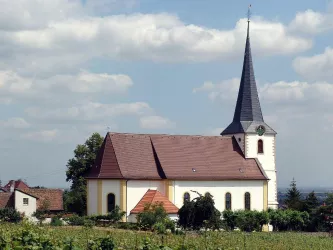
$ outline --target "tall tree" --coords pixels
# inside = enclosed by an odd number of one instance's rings
[[[305,210],[310,213],[311,212],[315,210],[319,205],[319,202],[314,192],[315,191],[313,191],[309,193],[304,201],[304,210]]]
[[[333,206],[333,193],[327,193],[327,196],[325,200],[324,199],[325,204],[329,206]]]
[[[86,141],[83,145],[79,144],[74,151],[74,158],[68,160],[67,166],[66,177],[66,181],[71,183],[70,191],[64,193],[64,201],[65,207],[68,211],[75,212],[81,215],[85,214],[86,210],[86,181],[84,177],[88,172],[93,165],[95,161],[97,155],[103,142],[103,137],[98,133],[93,133]]]
[[[297,188],[295,179],[293,177],[293,180],[291,182],[290,187],[287,192],[287,196],[285,200],[285,204],[287,205],[289,209],[298,210],[302,210],[303,208],[303,203],[301,199],[301,195],[299,190]]]

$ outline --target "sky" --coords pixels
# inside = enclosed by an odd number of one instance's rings
[[[31,186],[40,185],[51,187],[68,187],[65,174],[67,161],[72,157],[76,144],[82,144],[95,131],[105,136],[108,130],[113,132],[218,135],[232,120],[240,80],[246,33],[247,7],[252,4],[250,34],[254,69],[265,122],[277,131],[276,146],[276,166],[279,187],[286,187],[294,177],[300,187],[332,187],[333,170],[331,156],[333,145],[333,2],[321,0],[276,1],[168,0],[8,0],[0,0],[0,140],[0,154],[1,164],[0,179],[4,184],[7,180],[22,178]]]

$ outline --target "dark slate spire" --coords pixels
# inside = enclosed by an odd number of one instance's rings
[[[221,134],[222,135],[234,134],[247,132],[248,133],[256,133],[256,128],[260,125],[264,125],[266,133],[275,133],[275,131],[265,124],[262,113],[257,89],[253,67],[250,42],[249,29],[250,20],[248,18],[247,34],[242,73],[238,95],[233,121]]]
[[[263,122],[263,118],[259,100],[253,68],[251,52],[249,32],[249,25],[250,21],[248,20],[247,34],[245,51],[243,65],[242,74],[238,96],[237,102],[236,106],[233,120],[234,122],[247,121],[258,121]]]

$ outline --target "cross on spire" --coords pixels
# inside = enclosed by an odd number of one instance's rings
[[[247,18],[248,16],[248,22],[250,22],[251,14],[251,3],[248,7]]]

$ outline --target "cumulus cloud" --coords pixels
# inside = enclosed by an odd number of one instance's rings
[[[332,79],[333,75],[332,69],[333,67],[333,50],[331,47],[327,47],[323,53],[311,56],[303,57],[299,57],[295,58],[292,64],[295,71],[302,76],[307,79],[312,80],[325,80],[329,81]]]
[[[290,30],[290,32],[303,33],[313,35],[331,30],[333,29],[333,14],[331,11],[325,12],[318,12],[311,9],[307,9],[307,10],[299,12],[296,15],[289,25],[288,30]]]
[[[133,84],[132,80],[129,76],[120,74],[114,75],[104,73],[100,74],[86,71],[82,71],[74,75],[60,74],[45,78],[40,79],[35,77],[24,77],[13,71],[0,71],[0,97],[7,98],[7,102],[23,101],[28,99],[49,101],[54,99],[54,101],[59,100],[62,102],[65,100],[73,102],[74,97],[82,97],[82,94],[112,94],[125,93]]]
[[[52,129],[54,130],[44,130],[32,132],[26,133],[22,135],[22,138],[34,141],[48,142],[54,140],[59,132],[57,129]]]
[[[4,128],[23,129],[31,127],[30,126],[30,125],[24,118],[18,117],[14,117],[10,118],[6,119],[8,120],[0,121],[0,126],[2,126]]]
[[[82,105],[74,106],[67,108],[56,108],[52,110],[48,110],[47,108],[36,107],[32,107],[26,108],[25,113],[31,118],[42,120],[45,122],[51,122],[68,123],[73,122],[78,123],[82,121],[88,121],[99,120],[104,118],[125,115],[143,115],[152,112],[151,108],[148,104],[143,102],[127,103],[106,104],[95,102],[89,102]]]
[[[306,82],[294,81],[290,82],[282,81],[271,83],[266,83],[261,86],[257,85],[258,89],[258,93],[262,102],[269,104],[290,104],[299,102],[310,101],[325,103],[329,102],[333,102],[333,84],[326,82]],[[223,81],[220,83],[213,84],[212,82],[205,82],[201,87],[193,89],[193,92],[197,92],[201,91],[207,93],[209,98],[213,101],[217,99],[231,102],[236,102],[240,81],[237,77],[232,79]]]
[[[102,17],[95,16],[92,10],[96,3],[105,6],[105,1],[89,1],[85,6],[78,0],[70,1],[58,0],[42,2],[38,0],[26,0],[10,1],[0,0],[4,13],[0,18],[0,55],[2,59],[0,70],[14,67],[19,74],[33,75],[37,73],[42,76],[51,75],[57,72],[67,73],[76,72],[79,67],[92,60],[100,58],[105,58],[121,60],[144,60],[164,62],[199,62],[215,60],[228,60],[243,53],[246,28],[246,19],[241,19],[237,21],[234,28],[229,30],[215,29],[186,23],[176,16],[168,13],[115,15],[108,14]],[[251,36],[253,47],[253,51],[259,55],[293,54],[309,49],[312,45],[312,40],[290,33],[287,26],[279,22],[271,21],[258,17],[254,17],[251,23]],[[127,4],[132,4],[127,0]]]
[[[152,115],[154,116],[144,116],[140,118],[140,124],[142,128],[147,129],[168,129],[175,128],[176,124],[168,119],[160,116]]]

